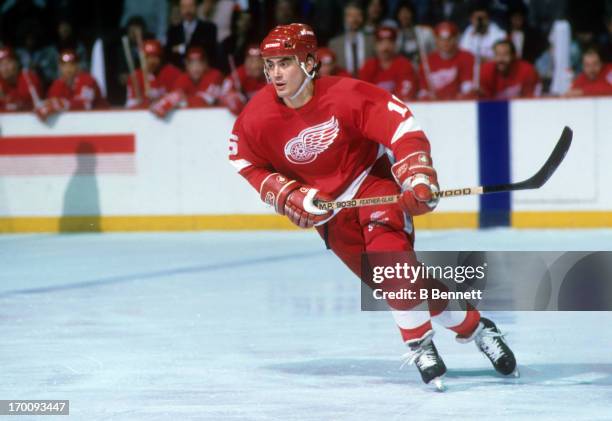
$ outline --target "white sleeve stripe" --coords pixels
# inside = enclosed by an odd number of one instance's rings
[[[253,165],[253,164],[246,160],[242,159],[237,159],[239,160],[230,160],[230,164],[239,172],[248,167]]]
[[[399,124],[392,138],[391,143],[392,144],[394,143],[407,133],[414,132],[422,131],[422,129],[415,120],[412,116],[407,119]]]

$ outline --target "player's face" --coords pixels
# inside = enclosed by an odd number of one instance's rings
[[[205,72],[206,68],[206,64],[203,60],[195,59],[191,59],[186,62],[186,69],[189,76],[193,80],[199,80]]]
[[[510,46],[504,44],[500,44],[495,47],[495,57],[494,59],[496,63],[497,69],[500,73],[507,73],[514,59]]]
[[[59,65],[60,75],[63,80],[70,82],[73,80],[78,70],[77,65],[75,62],[61,62]]]
[[[446,37],[438,36],[436,39],[437,48],[439,52],[443,55],[452,55],[456,51],[457,45],[457,36]]]
[[[17,76],[18,72],[18,68],[16,60],[12,58],[8,57],[0,60],[0,78],[7,80],[12,80]]]
[[[265,59],[265,64],[266,70],[279,98],[284,98],[291,97],[299,88],[303,82],[306,76],[298,64],[295,58],[287,56],[288,57],[269,58]]]
[[[249,55],[245,59],[245,63],[244,63],[247,76],[254,79],[258,79],[263,77],[263,60],[260,58],[262,57]]]
[[[601,71],[602,67],[602,63],[599,55],[595,54],[586,54],[583,58],[583,70],[588,79],[595,80]]]
[[[383,39],[376,42],[376,49],[377,57],[381,60],[386,61],[392,59],[395,55],[395,41],[391,39]]]
[[[159,57],[155,55],[147,55],[146,57],[146,61],[147,71],[152,73],[156,73],[161,63],[160,57]]]

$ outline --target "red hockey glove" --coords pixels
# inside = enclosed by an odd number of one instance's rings
[[[296,225],[302,228],[309,228],[325,220],[331,216],[332,212],[318,209],[314,204],[314,199],[331,200],[328,196],[322,194],[316,189],[299,184],[296,180],[290,180],[278,173],[274,173],[266,177],[262,183],[260,189],[260,197],[266,203],[274,207],[276,212],[287,217]]]
[[[183,95],[180,91],[175,91],[164,95],[161,99],[156,102],[150,107],[150,111],[160,118],[165,118],[168,113],[172,110],[178,107],[183,99]]]
[[[393,165],[391,170],[396,181],[401,186],[402,192],[399,204],[407,214],[414,216],[421,215],[433,211],[438,204],[439,198],[434,196],[439,190],[436,172],[432,165],[432,161],[430,156],[427,152],[419,151],[409,155]]]
[[[35,108],[35,111],[40,120],[44,122],[52,115],[69,109],[70,105],[69,101],[63,98],[54,98],[56,97],[42,101],[42,103]]]

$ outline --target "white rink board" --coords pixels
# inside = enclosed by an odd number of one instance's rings
[[[511,170],[513,182],[524,179],[535,173],[543,163],[556,144],[564,126],[570,126],[574,132],[572,147],[558,170],[542,189],[516,192],[513,197],[513,209],[521,211],[546,210],[612,210],[612,201],[609,195],[602,194],[602,187],[606,185],[606,180],[612,180],[612,170],[607,163],[612,155],[612,149],[606,135],[611,129],[609,121],[612,114],[612,100],[577,99],[560,101],[550,100],[525,100],[512,102],[510,114],[511,140]],[[608,115],[608,128],[605,127],[605,113],[607,109]]]
[[[14,176],[0,177],[0,217],[86,215],[90,213],[103,216],[263,214],[271,212],[259,200],[253,189],[236,173],[227,161],[227,140],[235,118],[224,108],[201,110],[183,110],[173,113],[167,121],[160,121],[146,111],[104,111],[65,113],[45,125],[28,113],[0,114],[1,135],[134,134],[136,140],[135,175],[62,176]],[[542,100],[514,101],[511,106],[511,168],[514,181],[529,176],[539,167],[550,152],[564,125],[570,125],[575,131],[574,144],[566,161],[543,189],[536,192],[521,192],[513,195],[513,210],[524,211],[568,210],[612,210],[612,195],[607,193],[606,180],[612,180],[612,143],[608,134],[612,132],[612,99],[584,99],[580,100]],[[434,103],[415,103],[410,107],[431,140],[434,159],[443,188],[478,185],[478,132],[477,107],[475,102]],[[100,197],[94,208],[85,203],[81,206],[64,209],[68,185],[85,196],[94,185]],[[478,197],[445,199],[438,208],[438,212],[478,212]]]
[[[135,175],[57,176],[12,176],[0,178],[0,217],[71,215],[70,209],[76,209],[78,215],[97,214],[102,216],[159,215],[253,214],[272,213],[260,201],[257,194],[245,180],[236,173],[228,161],[228,138],[235,118],[223,108],[203,110],[183,110],[173,113],[167,121],[160,121],[147,111],[79,112],[63,114],[47,125],[38,121],[35,116],[25,113],[0,115],[0,124],[4,136],[99,134],[115,134],[134,133],[136,141],[136,171]],[[475,105],[467,103],[453,105],[419,105],[414,109],[421,116],[419,120],[433,139],[437,166],[448,169],[441,172],[441,182],[450,185],[473,183],[477,176]],[[74,179],[80,179],[76,186],[84,196],[95,185],[99,194],[99,201],[89,208],[86,203],[78,207],[71,206],[65,213],[64,201],[69,184]],[[465,198],[445,202],[440,211],[477,211],[478,203],[475,198]],[[436,124],[441,118],[450,123],[443,125]],[[460,163],[455,157],[459,155],[466,155]],[[457,137],[457,126],[461,131],[461,136]],[[471,145],[467,150],[464,144]]]

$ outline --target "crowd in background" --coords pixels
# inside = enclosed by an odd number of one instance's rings
[[[337,75],[359,78],[381,86],[404,100],[503,99],[523,97],[612,95],[612,0],[387,0],[88,0],[5,0],[0,3],[0,111],[34,110],[41,119],[65,110],[120,107],[148,109],[162,118],[176,107],[226,106],[236,114],[266,82],[257,43],[276,25],[303,22],[313,26],[319,39],[320,75]]]

